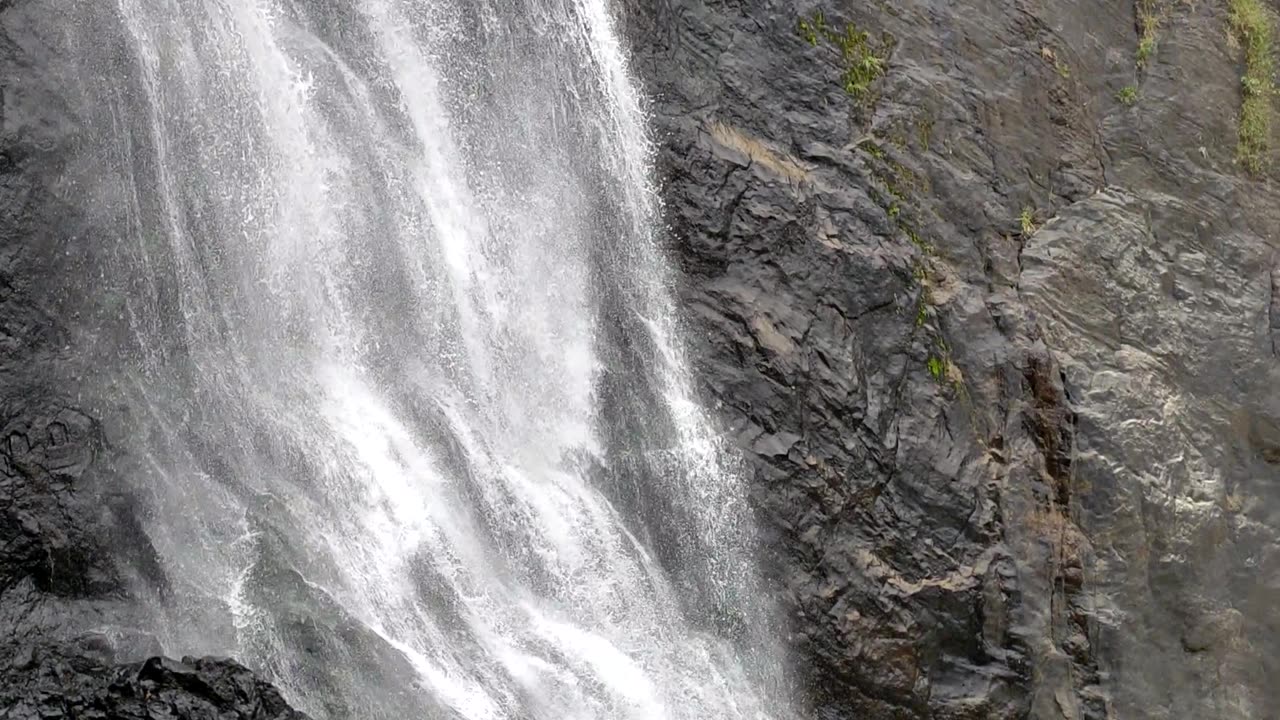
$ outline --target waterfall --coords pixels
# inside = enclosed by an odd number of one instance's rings
[[[135,592],[155,609],[155,633],[166,653],[232,655],[267,674],[296,705],[319,718],[787,718],[775,629],[757,585],[744,477],[696,399],[664,256],[643,99],[633,82],[608,0],[52,0],[65,6],[62,36],[87,117],[80,169],[98,189],[81,199],[114,233],[95,241],[93,295],[99,326],[84,342],[100,354],[97,403],[118,410],[119,458],[144,503],[155,568],[138,570]]]

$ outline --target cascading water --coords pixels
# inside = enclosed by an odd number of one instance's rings
[[[96,251],[109,370],[103,372],[101,403],[129,408],[126,440],[131,476],[145,498],[156,557],[135,583],[157,608],[159,640],[168,652],[232,654],[263,670],[302,708],[321,718],[785,718],[786,696],[766,613],[754,587],[750,527],[741,480],[693,397],[656,232],[658,221],[643,111],[605,0],[67,0],[65,37],[93,123],[84,151],[109,189],[83,201],[112,217],[119,234]]]

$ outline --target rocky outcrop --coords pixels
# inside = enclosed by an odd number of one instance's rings
[[[42,412],[30,409],[4,426],[0,461],[0,719],[33,720],[40,718],[151,718],[276,720],[305,718],[284,702],[277,691],[231,660],[185,658],[179,662],[155,656],[160,650],[128,589],[140,584],[164,590],[165,580],[135,513],[136,503],[102,475],[94,459],[105,450],[97,425],[78,411],[64,408]],[[127,660],[151,655],[144,663]]]
[[[180,662],[154,656],[160,649],[129,596],[130,576],[162,589],[165,581],[128,496],[109,492],[105,478],[95,477],[94,457],[104,449],[95,425],[80,413],[65,408],[46,415],[31,413],[4,428],[5,446],[0,449],[0,651],[0,719],[72,718],[300,719],[273,687],[255,678],[251,672],[230,660],[185,658]],[[119,661],[151,655],[145,662]]]
[[[667,209],[702,379],[749,456],[772,577],[790,619],[801,694],[820,717],[897,718],[1255,718],[1275,715],[1280,637],[1275,570],[1280,558],[1280,361],[1275,351],[1277,190],[1235,162],[1242,52],[1231,42],[1226,2],[814,2],[667,0],[627,5],[637,67],[652,95]]]
[[[275,689],[254,677],[248,670],[230,660],[184,658],[181,662],[157,657],[144,662],[112,667],[102,664],[89,647],[79,646],[57,650],[29,650],[12,662],[10,672],[3,676],[4,687],[0,691],[0,716],[9,720],[32,720],[63,717],[138,720],[179,718],[189,720],[305,720],[305,716],[291,709]]]

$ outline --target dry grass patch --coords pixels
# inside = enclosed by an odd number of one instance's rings
[[[1162,18],[1162,13],[1159,0],[1138,0],[1137,9],[1139,32],[1138,44],[1135,56],[1136,63],[1139,69],[1145,68],[1152,59],[1157,47],[1158,33]]]
[[[757,139],[748,135],[729,125],[714,120],[709,127],[710,136],[719,144],[745,154],[753,164],[757,164],[795,184],[808,179],[808,172],[793,158],[787,154],[770,148]]]

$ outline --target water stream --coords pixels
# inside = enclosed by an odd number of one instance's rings
[[[67,3],[66,40],[95,120],[89,150],[108,190],[84,201],[107,207],[119,226],[97,251],[110,360],[101,394],[129,408],[126,447],[157,555],[135,584],[156,610],[156,633],[166,653],[232,655],[268,674],[295,704],[319,718],[786,718],[784,680],[768,609],[758,590],[743,476],[694,394],[665,258],[643,98],[630,75],[615,11],[606,0],[103,0]]]

